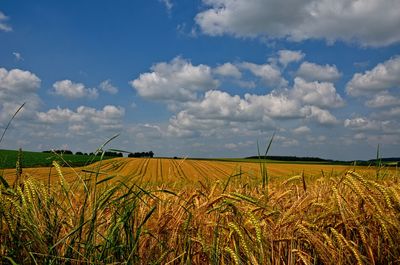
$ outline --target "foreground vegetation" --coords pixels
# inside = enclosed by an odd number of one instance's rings
[[[131,178],[122,178],[100,173],[101,163],[94,170],[77,173],[73,179],[66,180],[59,163],[53,162],[54,169],[57,173],[57,180],[51,185],[35,180],[34,176],[25,175],[18,167],[15,182],[1,178],[0,191],[0,262],[12,264],[387,264],[400,262],[400,191],[397,172],[377,169],[376,174],[361,174],[351,171],[310,176],[300,175],[282,178],[268,176],[264,166],[260,166],[261,179],[240,173],[217,180],[204,178],[196,182],[182,180],[174,182],[138,182]]]

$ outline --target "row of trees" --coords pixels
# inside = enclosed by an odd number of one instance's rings
[[[47,150],[42,152],[43,153],[49,153],[64,154],[73,155],[73,152],[69,150]],[[123,154],[119,152],[115,152],[107,151],[104,154],[104,156],[113,157],[123,157]],[[84,153],[79,151],[74,154],[76,155],[82,155],[89,156],[93,156],[96,155],[92,152],[88,154],[89,153]],[[95,154],[98,156],[99,156],[102,154],[100,153]]]
[[[68,154],[72,155],[73,153],[72,151],[68,150],[64,150],[60,149],[62,150],[50,150],[42,151],[42,153],[49,153],[64,154]]]
[[[145,158],[153,158],[154,154],[153,150],[148,152],[139,152],[131,153],[127,156],[129,157],[142,158],[144,157]]]
[[[143,158],[153,158],[154,156],[154,152],[152,151],[148,151],[150,152],[140,152],[130,153],[129,152],[128,157]],[[45,150],[47,151],[43,151],[43,153],[49,153],[66,154],[73,155],[73,152],[69,150]],[[115,152],[107,151],[104,154],[104,156],[113,157],[123,157],[123,154],[119,152]],[[76,155],[85,155],[94,156],[95,154],[93,153],[84,153],[79,151],[74,154]],[[99,156],[102,154],[100,153],[97,154]]]

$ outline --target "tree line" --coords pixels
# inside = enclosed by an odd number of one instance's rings
[[[128,154],[128,157],[139,158],[152,158],[154,157],[154,153],[153,151],[149,151],[147,152],[133,152]],[[50,153],[63,154],[74,155],[74,153],[70,150],[58,149],[60,150],[50,150],[42,151],[42,153]],[[111,157],[123,157],[123,153],[119,152],[115,152],[108,151],[104,152],[104,156]],[[101,156],[102,153],[100,153],[94,154],[93,152],[89,153],[84,153],[79,151],[75,153],[75,155],[96,156],[94,155]]]
[[[154,152],[152,151],[148,151],[150,152],[140,152],[130,153],[129,152],[128,157],[139,158],[153,158],[154,156]]]
[[[42,151],[42,153],[50,153],[63,154],[74,155],[74,154],[71,150],[64,150],[60,149],[62,150],[50,150]],[[119,152],[115,152],[108,151],[104,152],[104,156],[111,157],[123,157],[123,154]],[[89,153],[85,153],[78,151],[75,153],[75,155],[94,156],[101,156],[102,154],[101,152],[94,154],[93,152]]]

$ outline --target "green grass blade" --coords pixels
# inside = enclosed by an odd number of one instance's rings
[[[4,137],[6,132],[11,124],[11,123],[16,116],[22,109],[25,106],[26,102],[24,102],[17,110],[13,115],[6,126],[0,138],[0,143],[1,143]]]
[[[8,189],[10,186],[8,182],[3,178],[4,177],[0,175],[0,181],[5,188]]]

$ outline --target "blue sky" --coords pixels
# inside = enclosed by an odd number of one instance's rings
[[[19,105],[26,101],[26,106],[11,126],[0,148],[33,150],[64,149],[89,152],[114,135],[121,134],[109,147],[131,151],[153,151],[159,156],[220,157],[242,157],[257,153],[257,141],[263,144],[276,132],[271,155],[319,156],[325,158],[353,160],[374,158],[379,143],[383,157],[400,156],[400,15],[400,2],[393,0],[339,1],[317,0],[217,0],[179,1],[173,0],[123,1],[18,1],[5,0],[0,2],[0,128],[4,128]]]

